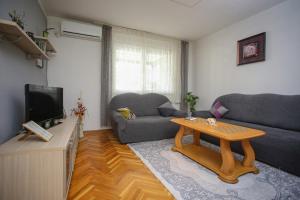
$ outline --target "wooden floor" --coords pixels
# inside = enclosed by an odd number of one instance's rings
[[[135,199],[133,200],[146,199],[165,200],[174,198],[170,193],[154,175],[150,171],[135,154],[131,151],[127,145],[123,145],[119,143],[110,130],[107,131],[89,132],[85,136],[80,142],[78,148],[76,162],[68,197],[68,199],[77,200],[77,199],[98,200],[115,200],[122,199],[126,200]]]

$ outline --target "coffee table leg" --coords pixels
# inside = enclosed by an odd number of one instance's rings
[[[181,149],[182,147],[182,137],[184,136],[185,128],[182,126],[180,126],[180,128],[176,135],[175,140],[175,147]]]
[[[235,161],[231,150],[230,143],[230,142],[226,140],[220,139],[220,145],[222,160],[221,170],[224,174],[224,176],[220,176],[221,179],[227,182],[234,183],[238,182],[237,181],[237,179],[233,180],[230,180],[226,178],[227,175],[230,176],[234,170],[235,168]]]
[[[199,146],[200,146],[200,132],[199,131],[195,131],[194,129],[193,134],[193,144]]]
[[[251,167],[255,168],[254,162],[255,160],[255,153],[253,149],[249,140],[248,139],[246,140],[242,140],[241,142],[244,153],[243,166],[247,167]],[[257,168],[254,172],[254,173],[258,173],[258,169]]]

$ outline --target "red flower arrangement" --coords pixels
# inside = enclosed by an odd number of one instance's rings
[[[87,109],[83,104],[81,98],[78,98],[77,105],[77,107],[72,109],[71,112],[72,110],[72,115],[73,113],[81,119],[84,117],[85,113],[87,110]]]

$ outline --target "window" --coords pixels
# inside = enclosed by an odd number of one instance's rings
[[[159,93],[167,96],[173,103],[180,103],[180,41],[175,39],[160,36],[148,33],[120,28],[113,28],[112,37],[112,46],[113,50],[112,59],[112,96],[122,93],[129,92],[134,92],[142,94],[152,92]]]

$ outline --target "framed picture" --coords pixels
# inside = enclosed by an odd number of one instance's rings
[[[259,34],[237,41],[237,65],[241,65],[246,64],[257,62],[266,60],[265,59],[265,51],[266,33],[264,32]]]

